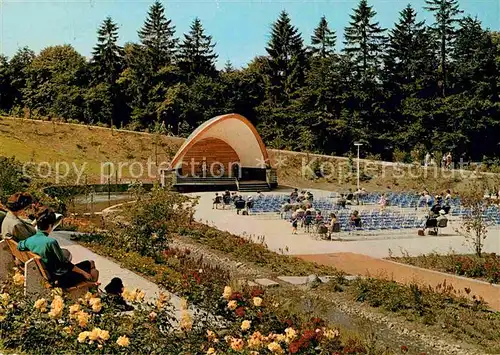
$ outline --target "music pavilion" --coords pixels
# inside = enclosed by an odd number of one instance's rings
[[[162,171],[162,185],[166,184],[167,179],[171,180],[174,188],[183,192],[191,191],[214,190],[267,191],[277,187],[276,171],[271,167],[266,147],[256,129],[249,120],[238,114],[233,113],[215,117],[203,123],[191,134],[180,148],[171,162],[170,169]]]

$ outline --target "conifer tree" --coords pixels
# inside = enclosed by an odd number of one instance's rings
[[[306,61],[302,37],[297,28],[293,26],[287,12],[282,11],[279,17],[272,27],[271,37],[266,48],[269,57],[268,62],[269,71],[268,76],[270,84],[270,96],[273,101],[286,104],[295,91],[303,84]]]
[[[311,37],[311,53],[321,58],[325,58],[333,54],[336,43],[336,36],[335,31],[329,30],[328,23],[325,16],[322,16],[318,26],[314,31],[314,33]]]
[[[190,76],[194,74],[199,75],[213,75],[216,71],[215,66],[215,62],[218,56],[214,51],[215,43],[212,43],[212,36],[206,35],[201,22],[199,18],[195,18],[190,28],[190,32],[184,35],[184,39],[180,45],[179,58],[179,65],[183,72]]]
[[[149,8],[148,16],[143,26],[138,32],[141,44],[146,50],[147,56],[149,60],[148,64],[152,67],[153,71],[157,71],[161,67],[171,63],[174,59],[176,46],[178,41],[174,36],[176,27],[171,24],[171,20],[167,19],[164,13],[164,7],[161,2],[157,1]]]
[[[441,77],[442,95],[446,96],[447,74],[447,66],[448,58],[451,53],[451,49],[456,33],[457,16],[463,12],[459,8],[457,0],[426,0],[426,9],[434,13],[435,22],[432,28],[437,40],[439,44],[440,76]]]
[[[118,44],[118,25],[112,21],[111,17],[107,17],[98,30],[98,42],[93,51],[92,56],[92,61],[95,72],[96,78],[104,80],[108,85],[114,85],[119,75],[122,68],[122,63],[123,49]]]
[[[351,20],[349,24],[345,29],[345,52],[350,55],[357,69],[359,76],[363,82],[370,76],[372,76],[379,67],[381,59],[381,55],[384,45],[384,36],[383,34],[385,30],[380,27],[378,22],[373,21],[376,14],[372,7],[368,5],[367,0],[360,0],[359,5],[350,16]]]
[[[433,59],[434,55],[429,35],[424,25],[424,21],[417,21],[417,14],[410,4],[404,10],[400,12],[400,18],[388,35],[388,43],[385,58],[385,69],[388,74],[388,80],[393,84],[406,84],[413,83],[423,78],[424,74],[432,69]]]

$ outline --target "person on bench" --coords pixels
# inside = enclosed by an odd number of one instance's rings
[[[34,235],[18,243],[18,250],[23,251],[30,251],[40,256],[43,263],[49,274],[50,281],[55,287],[70,288],[86,281],[97,282],[99,275],[98,269],[96,270],[94,261],[83,261],[75,265],[70,262],[64,254],[57,240],[49,236],[57,220],[55,212],[51,209],[46,208],[37,216],[37,224],[38,232]]]
[[[7,208],[7,213],[1,224],[2,239],[11,238],[18,242],[27,238],[35,234],[36,232],[35,227],[30,224],[25,220],[21,219],[21,215],[26,208],[32,205],[33,200],[30,194],[18,192],[9,197],[5,207]]]

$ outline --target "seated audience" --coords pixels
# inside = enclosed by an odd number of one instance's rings
[[[4,238],[11,238],[18,242],[27,238],[35,234],[36,230],[35,227],[25,220],[22,219],[21,216],[26,208],[32,205],[33,200],[30,194],[18,192],[9,197],[5,207],[6,207],[8,212],[2,222],[1,229],[3,239]]]
[[[339,199],[338,199],[336,204],[342,207],[343,208],[347,207],[346,206],[347,201],[344,196],[345,195],[341,194]]]
[[[315,223],[319,225],[320,224],[322,223],[324,219],[322,215],[321,211],[318,211],[316,214],[315,219]]]
[[[296,201],[299,195],[298,193],[298,189],[296,187],[293,192],[290,194],[290,198],[292,201]]]
[[[129,311],[134,310],[134,307],[128,304],[124,299],[122,295],[124,291],[123,283],[121,279],[115,276],[111,281],[105,288],[106,293],[110,298],[114,305],[119,309],[123,311]]]
[[[235,207],[237,211],[237,214],[240,214],[240,211],[244,209],[246,206],[246,202],[241,195],[236,199],[235,203]]]
[[[336,216],[335,213],[331,213],[330,215],[331,221],[330,219],[329,230],[329,236],[331,239],[331,234],[340,232],[340,226],[339,224]]]
[[[69,288],[85,281],[97,282],[99,274],[95,267],[94,261],[90,261],[86,260],[75,265],[70,262],[64,254],[57,240],[49,236],[57,220],[56,215],[52,209],[45,209],[37,216],[37,224],[38,232],[32,236],[18,243],[18,249],[21,251],[30,251],[40,256],[43,263],[49,273],[50,281],[54,286],[64,288]]]
[[[357,210],[356,210],[351,213],[350,221],[351,225],[358,228],[361,227],[361,219]]]
[[[222,197],[217,193],[216,192],[215,197],[213,200],[213,204],[212,208],[213,210],[215,206],[215,209],[218,209],[218,207],[222,202]]]
[[[353,193],[351,188],[349,188],[349,190],[347,194],[346,199],[348,203],[352,203],[352,201],[354,198],[354,193]]]

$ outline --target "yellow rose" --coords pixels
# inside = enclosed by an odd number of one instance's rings
[[[102,308],[102,305],[99,299],[99,302],[97,302],[93,304],[92,305],[92,310],[94,313],[98,313],[100,312]]]
[[[257,349],[261,347],[262,345],[262,340],[263,338],[260,332],[256,331],[251,336],[248,341],[248,347],[250,348]]]
[[[327,329],[323,334],[327,339],[331,340],[339,336],[340,334],[338,330],[336,329]]]
[[[232,294],[232,288],[229,286],[225,286],[222,297],[225,299],[229,299]]]
[[[268,345],[268,350],[272,352],[273,353],[279,353],[279,354],[283,353],[283,351],[281,347],[278,343],[274,342],[273,342]]]
[[[89,340],[92,341],[97,341],[99,339],[100,329],[98,328],[94,328],[88,335]]]
[[[234,300],[230,301],[228,303],[228,308],[231,310],[235,310],[237,307],[237,302]]]
[[[253,301],[254,306],[259,307],[261,306],[263,300],[261,300],[263,299],[259,297],[255,297],[254,296]]]
[[[241,325],[241,329],[242,331],[246,331],[246,330],[250,329],[251,325],[251,321],[247,320],[244,320]]]
[[[105,330],[103,330],[99,329],[99,338],[103,341],[107,341],[109,339],[110,335],[109,336],[109,331]]]
[[[2,304],[6,305],[8,304],[10,299],[10,295],[7,293],[4,293],[0,294],[0,299],[2,303]]]
[[[209,348],[206,353],[208,355],[215,355],[216,353],[215,349],[213,348]]]
[[[71,315],[77,314],[80,310],[80,306],[79,304],[75,304],[69,307],[69,311]]]
[[[82,328],[87,326],[90,316],[90,315],[85,312],[81,311],[78,314],[77,319],[79,326],[82,327]]]
[[[72,333],[72,328],[71,326],[67,326],[63,328],[63,331],[69,335],[73,334]]]
[[[242,339],[235,338],[231,339],[230,347],[235,351],[242,351],[244,347],[244,340]]]
[[[185,331],[189,331],[192,329],[193,323],[191,315],[187,310],[181,310],[181,315],[180,326],[181,330]]]
[[[47,310],[47,300],[43,298],[41,298],[36,301],[34,305],[34,308],[39,310],[41,312],[46,312]]]
[[[23,286],[24,284],[24,276],[21,274],[16,272],[13,277],[13,281],[16,286]]]
[[[117,339],[116,343],[121,347],[125,347],[129,346],[130,342],[128,337],[126,336],[121,336]]]
[[[92,297],[93,299],[93,294],[91,292],[87,292],[84,297],[85,301],[89,301]]]
[[[4,315],[0,315],[0,322],[3,322],[6,318],[6,316]]]
[[[277,334],[275,337],[275,339],[278,343],[286,341],[286,336],[282,334]]]
[[[292,341],[296,338],[297,334],[295,330],[295,329],[289,327],[285,329],[285,332],[287,340],[285,341],[289,342]]]
[[[56,319],[60,318],[62,315],[63,310],[64,306],[64,302],[62,298],[63,297],[56,295],[58,296],[55,296],[51,304],[51,311],[49,312],[49,316]]]
[[[144,290],[143,292],[142,290],[138,292],[136,296],[136,301],[138,302],[142,302],[144,300],[145,296]]]
[[[77,339],[79,343],[82,343],[86,341],[84,340],[86,340],[90,333],[88,331],[84,331],[79,334]]]
[[[161,309],[169,302],[170,298],[170,294],[168,294],[161,292],[156,302],[156,307],[159,309]]]

